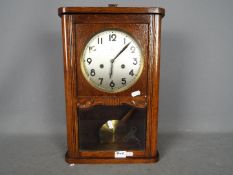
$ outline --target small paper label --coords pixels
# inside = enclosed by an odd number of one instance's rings
[[[133,152],[126,152],[126,156],[129,157],[133,156]]]
[[[139,91],[135,91],[131,93],[132,98],[133,97],[137,96],[141,94],[142,93],[138,90]]]
[[[121,151],[116,151],[115,154],[115,158],[126,158],[128,156],[133,156],[133,152]]]
[[[115,154],[115,158],[126,158],[126,151],[116,151]]]

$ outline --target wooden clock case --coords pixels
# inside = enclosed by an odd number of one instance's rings
[[[62,34],[63,48],[64,66],[65,86],[66,108],[67,132],[67,144],[68,150],[66,154],[66,161],[69,163],[145,163],[156,162],[158,159],[157,136],[158,116],[159,84],[160,62],[160,49],[161,27],[161,20],[165,13],[165,10],[161,8],[129,7],[62,7],[58,9],[58,13],[62,21]],[[144,60],[144,64],[143,71],[139,79],[133,86],[126,90],[118,93],[110,93],[102,92],[94,88],[86,81],[81,72],[80,67],[80,58],[86,43],[96,33],[106,29],[118,29],[128,33],[136,38],[142,48]],[[95,150],[97,151],[80,150],[79,139],[79,114],[77,111],[80,109],[87,109],[98,105],[117,106],[124,104],[138,108],[147,107],[146,122],[145,149],[141,150],[133,150],[133,156],[124,158],[115,158],[114,155],[115,150]],[[134,98],[130,93],[140,90],[140,95]]]

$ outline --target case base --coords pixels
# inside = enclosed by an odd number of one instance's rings
[[[159,161],[159,153],[157,150],[157,154],[156,157],[146,158],[72,158],[68,156],[68,152],[67,154],[66,152],[65,159],[68,164],[122,164],[139,163],[154,163]]]

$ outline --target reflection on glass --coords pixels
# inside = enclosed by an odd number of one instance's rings
[[[79,131],[79,144],[80,150],[96,151],[101,150],[145,150],[146,126],[146,108],[143,109],[131,107],[127,105],[122,105],[120,106],[96,106],[89,109],[78,109]]]

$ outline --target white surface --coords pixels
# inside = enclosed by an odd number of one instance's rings
[[[134,97],[139,96],[141,93],[139,90],[137,91],[135,91],[131,93],[131,96]]]
[[[135,39],[128,34],[122,31],[114,30],[107,30],[99,33],[92,37],[90,41],[87,44],[84,50],[83,57],[80,64],[84,64],[82,71],[86,78],[90,83],[92,85],[97,88],[108,92],[121,91],[129,87],[136,82],[137,78],[140,76],[141,70],[143,66],[143,58],[140,56],[142,55],[140,47]],[[129,44],[127,48],[114,60],[114,63],[110,63],[127,44]],[[128,74],[133,70],[133,75]],[[115,35],[110,39],[109,37]],[[103,66],[101,69],[101,65]]]
[[[133,152],[121,151],[115,151],[115,155],[114,153],[115,158],[124,158],[133,156]]]

